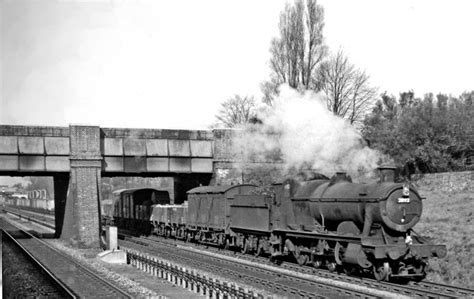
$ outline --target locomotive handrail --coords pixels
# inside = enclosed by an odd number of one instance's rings
[[[362,198],[346,197],[342,197],[334,198],[336,197],[326,198],[293,198],[295,197],[291,198],[291,201],[300,201],[321,202],[378,202],[386,200],[389,197],[366,197]]]
[[[364,197],[364,198],[344,197],[340,197],[336,198],[307,198],[309,199],[301,198],[292,198],[292,201],[308,201],[308,200],[312,202],[333,202],[331,201],[338,202],[377,202],[382,201],[387,198],[386,197],[380,198],[381,197],[372,198],[368,198]]]
[[[346,242],[350,241],[357,244],[361,244],[361,237],[359,236],[343,235],[345,236],[334,234],[335,233],[313,232],[299,231],[283,230],[279,230],[278,229],[271,231],[274,233],[283,233],[287,236],[298,237],[321,237],[331,241],[339,241]]]

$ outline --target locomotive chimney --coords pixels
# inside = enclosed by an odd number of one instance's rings
[[[352,182],[352,178],[348,175],[347,176],[346,172],[341,171],[337,171],[335,175],[331,178],[330,184],[329,184],[330,186],[336,183],[343,182]]]
[[[395,173],[396,167],[392,165],[383,165],[379,167],[378,166],[379,173],[380,183],[389,182],[395,182]]]

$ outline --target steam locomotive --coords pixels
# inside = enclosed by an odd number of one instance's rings
[[[422,215],[422,199],[414,186],[394,182],[394,167],[380,167],[380,182],[371,184],[353,183],[348,175],[339,172],[330,179],[322,174],[302,174],[279,183],[263,187],[247,184],[228,186],[203,186],[187,191],[188,201],[181,205],[171,205],[165,200],[161,202],[151,199],[134,201],[133,192],[124,191],[115,202],[107,218],[113,217],[113,221],[121,228],[135,229],[145,234],[154,233],[162,236],[215,245],[257,255],[266,255],[276,263],[291,258],[301,265],[310,265],[317,268],[323,266],[332,271],[340,269],[350,273],[371,273],[377,280],[404,279],[422,280],[426,274],[426,265],[429,258],[446,256],[446,246],[433,244],[415,233],[413,228]]]

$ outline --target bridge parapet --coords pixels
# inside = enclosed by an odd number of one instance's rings
[[[96,147],[101,156],[97,159],[102,161],[101,171],[107,173],[213,173],[213,132],[201,130],[196,131],[180,130],[132,129],[108,128],[98,128],[100,136],[99,141],[96,145],[89,142],[85,146]],[[79,153],[70,152],[72,148],[76,148],[71,142],[84,142],[87,134],[77,138],[71,138],[74,129],[85,126],[55,127],[0,126],[0,172],[7,172],[34,173],[69,172],[72,161],[80,160]]]
[[[169,172],[174,173],[212,173],[213,149],[213,136],[211,131],[162,130],[138,129],[113,129],[103,128],[103,141],[104,171],[113,173],[118,172],[141,173],[152,172],[165,173]]]
[[[19,172],[69,172],[69,128],[59,127],[37,127],[15,126],[0,126],[0,171]]]

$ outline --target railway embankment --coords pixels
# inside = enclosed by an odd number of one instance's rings
[[[465,171],[461,172],[455,172],[435,173],[415,175],[413,178],[417,186],[426,190],[436,191],[449,192],[453,193],[466,191],[467,192],[474,192],[474,171]]]
[[[431,281],[473,288],[474,284],[474,240],[472,236],[474,232],[474,171],[467,171],[463,172],[426,174],[416,180],[416,184],[419,188],[420,193],[425,199],[423,203],[423,215],[419,223],[415,228],[417,232],[432,239],[436,243],[447,244],[447,256],[442,259],[433,259],[429,261],[430,270],[426,279]]]

